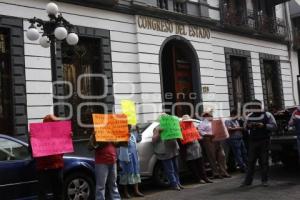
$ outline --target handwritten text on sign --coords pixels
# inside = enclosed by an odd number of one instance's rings
[[[164,140],[168,140],[173,139],[182,138],[181,128],[180,127],[178,118],[174,116],[165,115],[160,117],[160,128],[164,129],[163,130],[161,134],[161,139]]]
[[[63,121],[59,122],[37,123],[30,124],[30,139],[33,153],[33,157],[39,157],[66,153],[70,153],[74,151],[73,146],[71,135],[72,130],[70,121]]]
[[[129,138],[129,134],[127,116],[124,114],[93,114],[93,119],[94,127],[96,135],[96,141],[101,142],[128,142]]]
[[[137,19],[137,23],[139,28],[144,29],[175,34],[193,37],[205,39],[210,39],[211,35],[210,34],[210,29],[192,25],[181,24],[179,23],[167,20],[149,17],[143,16],[138,16]]]
[[[200,139],[200,135],[198,131],[194,125],[192,121],[182,121],[180,124],[180,126],[182,130],[182,135],[183,137],[182,144],[186,144],[194,141]]]

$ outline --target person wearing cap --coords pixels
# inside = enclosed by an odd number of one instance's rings
[[[170,183],[171,189],[179,191],[184,188],[181,184],[180,182],[179,175],[178,158],[179,154],[179,146],[176,139],[168,140],[165,141],[161,139],[161,134],[164,130],[158,126],[153,130],[152,144],[153,143],[154,152],[158,160],[160,160],[163,166],[164,170],[165,173]],[[161,116],[166,115],[164,112]],[[159,116],[158,120],[158,122],[160,118]]]
[[[198,140],[193,141],[186,144],[182,144],[183,153],[182,157],[186,160],[187,164],[193,175],[195,175],[195,180],[198,182],[203,183],[202,180],[206,183],[212,183],[212,181],[208,178],[204,167],[204,163],[202,155],[202,149],[200,145]],[[185,115],[181,117],[183,118],[181,123],[193,123],[193,122],[189,115]]]
[[[260,100],[255,100],[249,103],[248,102],[246,109],[250,107],[252,112],[245,118],[244,128],[248,130],[249,134],[249,153],[248,168],[246,176],[244,181],[241,186],[248,186],[252,184],[256,163],[259,159],[259,164],[262,172],[261,177],[262,185],[266,187],[268,186],[269,157],[270,142],[270,138],[271,132],[277,130],[277,125],[275,120],[272,114],[263,110],[262,104]]]
[[[134,187],[134,192],[135,196],[141,197],[145,197],[144,196],[139,190],[138,184],[141,183],[139,161],[137,149],[137,143],[139,143],[142,139],[141,134],[139,134],[135,127],[133,127],[130,125],[128,126],[130,134],[129,142],[127,147],[120,147],[118,150],[118,156],[119,164],[121,169],[120,173],[120,177],[119,184],[124,186],[124,193],[126,198],[131,198],[128,191],[128,185],[133,185]]]
[[[247,168],[247,152],[243,139],[243,132],[244,128],[240,125],[237,114],[237,110],[233,109],[230,113],[230,119],[226,120],[225,123],[226,126],[230,135],[227,141],[232,150],[233,154],[241,172],[246,172]]]
[[[211,113],[209,112],[204,112],[202,115],[202,120],[198,127],[198,129],[203,137],[203,143],[208,160],[212,169],[212,178],[216,179],[218,178],[222,179],[223,177],[226,178],[230,178],[230,176],[227,171],[226,168],[226,161],[225,152],[223,147],[220,141],[214,141],[214,135],[212,129],[212,123],[213,117]]]
[[[53,194],[53,198],[56,200],[60,200],[64,199],[63,192],[63,166],[64,168],[63,154],[58,154],[60,155],[53,155],[35,158],[37,172],[38,184],[38,199],[41,200],[46,200],[48,191],[47,189],[49,185],[52,190]],[[43,118],[43,123],[59,121],[59,119],[53,115],[48,115]]]
[[[295,127],[295,131],[297,136],[297,146],[298,150],[299,164],[300,162],[300,106],[297,106],[296,110],[293,112],[291,117],[289,121],[289,125]]]

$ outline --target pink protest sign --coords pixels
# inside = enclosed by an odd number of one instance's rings
[[[71,121],[61,121],[59,122],[37,123],[30,124],[30,139],[33,153],[33,157],[38,157],[68,153],[74,152],[72,140],[71,135]]]

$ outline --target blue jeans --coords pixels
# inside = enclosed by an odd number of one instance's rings
[[[180,183],[178,172],[179,172],[178,167],[178,162],[177,157],[173,157],[173,158],[165,160],[162,160],[162,162],[164,169],[166,175],[169,181],[171,186],[174,187],[178,186]]]
[[[117,181],[117,173],[116,164],[95,164],[96,184],[96,195],[95,199],[98,200],[105,200],[105,187],[108,186],[107,190],[109,193],[108,195],[111,200],[120,200],[121,198],[118,189],[116,181]]]
[[[241,170],[245,170],[247,166],[247,151],[244,142],[242,138],[238,139],[228,139],[228,142],[232,150],[236,161]]]

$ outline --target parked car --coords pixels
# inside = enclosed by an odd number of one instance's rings
[[[152,178],[157,185],[162,186],[168,186],[168,181],[166,176],[165,176],[162,164],[156,157],[154,153],[152,141],[153,131],[159,124],[159,122],[154,122],[152,123],[148,123],[141,126],[139,126],[140,131],[142,134],[142,139],[140,143],[138,143],[137,147],[139,155],[140,163],[140,172],[142,177],[151,178]],[[182,173],[187,171],[187,168],[184,161],[183,163],[180,158],[179,160],[179,164],[180,172],[183,172]],[[197,126],[199,122],[199,120],[194,120],[195,125]]]
[[[289,127],[288,123],[290,119],[292,114],[295,110],[298,107],[294,106],[277,112],[274,115],[275,118],[278,126],[278,130],[271,135],[271,151],[272,159],[275,163],[276,162],[280,161],[287,166],[291,166],[296,164],[298,160],[297,145],[297,137],[295,131],[292,127]]]
[[[0,134],[0,199],[4,200],[17,199],[34,199],[37,195],[37,179],[34,160],[32,159],[31,154],[28,149],[28,144],[15,138]],[[94,177],[94,160],[89,158],[78,157],[64,156],[64,164],[65,166],[63,171],[64,177],[64,189],[65,199],[94,199],[94,186],[95,182]]]

